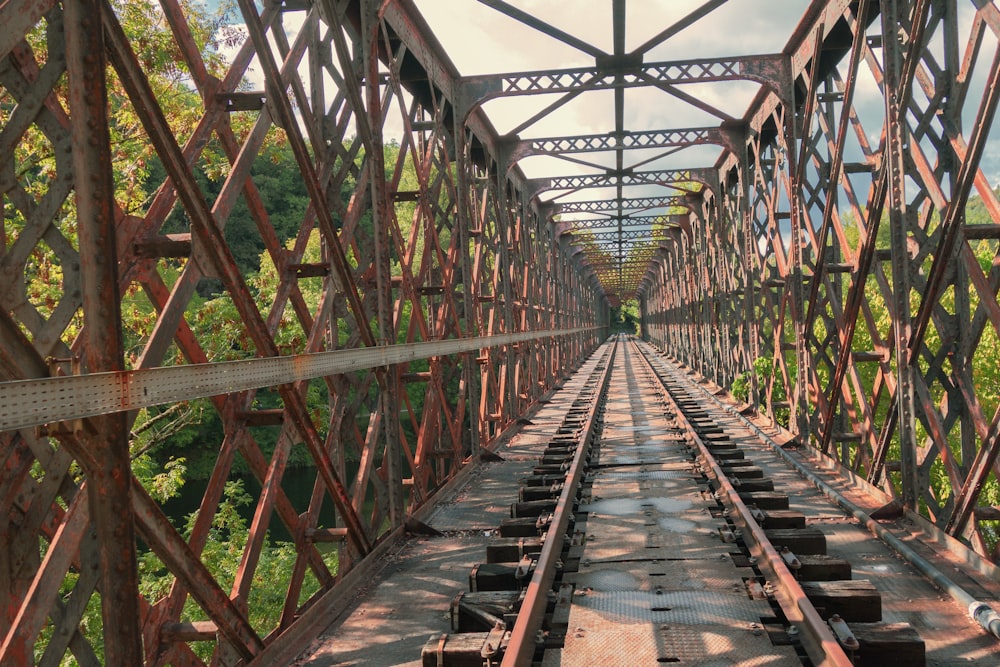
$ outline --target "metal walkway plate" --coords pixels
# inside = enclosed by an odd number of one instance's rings
[[[577,573],[565,576],[564,580],[574,583],[578,590],[589,589],[604,591],[628,591],[713,590],[744,594],[744,590],[737,577],[754,575],[751,568],[735,570],[732,559],[727,553],[716,558],[673,560],[669,559],[599,562],[582,563]]]
[[[761,618],[771,616],[770,606],[766,602],[749,600],[746,596],[718,591],[678,591],[657,593],[638,591],[594,591],[575,596],[564,648],[543,665],[652,665],[676,662],[685,665],[713,666],[754,665],[773,667],[799,667],[801,663],[790,646],[773,646],[760,625]]]

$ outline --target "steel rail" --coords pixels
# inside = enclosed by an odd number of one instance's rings
[[[376,368],[434,357],[445,356],[542,339],[564,337],[586,332],[592,328],[582,328],[538,331],[352,349],[225,362],[20,380],[0,383],[0,432],[132,410],[174,402],[270,386],[286,384],[326,376]]]
[[[918,570],[949,596],[962,608],[966,610],[969,618],[980,626],[982,630],[996,638],[1000,638],[1000,614],[986,601],[977,597],[900,539],[863,509],[848,499],[786,451],[772,438],[756,424],[732,407],[724,404],[708,392],[704,393],[719,406],[743,422],[745,426],[758,435],[765,444],[825,496],[854,518],[872,534],[900,555],[902,559]],[[904,510],[908,515],[911,510]]]
[[[730,514],[730,518],[742,529],[743,536],[757,560],[773,573],[777,600],[789,620],[798,626],[805,650],[816,665],[831,667],[853,667],[853,662],[837,641],[827,623],[822,619],[777,551],[767,538],[763,530],[737,492],[687,418],[677,405],[664,379],[648,359],[644,350],[635,340],[631,339],[640,357],[660,383],[664,391],[665,398],[672,406],[678,420],[690,434],[691,442],[697,446],[703,460],[708,466],[719,487],[719,492],[735,512]]]
[[[529,583],[501,663],[501,667],[520,667],[531,664],[536,647],[536,637],[542,625],[548,603],[548,594],[551,590],[556,574],[556,564],[560,557],[579,485],[582,479],[598,413],[597,407],[605,396],[618,346],[617,338],[598,366],[603,362],[604,366],[595,391],[593,406],[584,425],[572,463],[568,471],[537,561],[536,567]]]

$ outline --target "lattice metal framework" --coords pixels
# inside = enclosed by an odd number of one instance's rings
[[[943,529],[996,561],[998,551],[998,402],[991,383],[997,369],[1000,202],[982,166],[1000,94],[1000,10],[991,2],[895,0],[818,3],[789,43],[793,97],[772,92],[747,114],[745,152],[718,163],[719,185],[694,212],[691,234],[676,237],[645,277],[641,290],[647,335],[699,370],[727,387],[735,381],[777,422]]]
[[[4,216],[0,255],[0,381],[10,382],[106,372],[126,394],[135,371],[167,365],[222,376],[218,359],[286,358],[302,379],[206,396],[193,373],[177,381],[223,423],[197,518],[181,532],[131,470],[136,426],[187,404],[180,400],[145,413],[117,411],[2,432],[0,579],[8,601],[0,617],[0,662],[54,664],[71,654],[79,663],[148,664],[264,664],[303,645],[346,600],[345,590],[364,578],[413,513],[593,348],[608,330],[607,306],[638,295],[645,335],[708,378],[739,391],[792,433],[995,560],[1000,532],[1000,404],[987,378],[1000,376],[1000,203],[981,167],[1000,93],[1000,9],[983,0],[815,0],[782,53],[646,63],[650,52],[726,3],[710,0],[631,50],[626,48],[626,0],[610,0],[612,49],[603,50],[500,0],[480,2],[593,58],[593,67],[461,77],[410,0],[325,0],[238,5],[247,31],[224,72],[204,60],[183,2],[159,0],[164,40],[201,106],[182,132],[144,69],[147,56],[106,1],[7,0],[0,7],[0,195]],[[248,470],[261,486],[235,578],[223,580],[205,557],[235,467]],[[291,151],[310,201],[293,240],[281,242],[254,168],[276,141]],[[125,208],[111,111],[128,115],[165,174],[145,204]],[[586,93],[613,95],[614,130],[603,134],[521,137],[540,120]],[[719,120],[718,126],[627,128],[625,92],[650,88]],[[404,343],[425,344],[414,361],[312,378],[316,353]],[[239,201],[244,202],[275,272],[270,292],[240,272],[225,230]],[[483,110],[492,99],[553,95],[555,99],[500,137]],[[267,529],[284,529],[294,544],[292,564],[281,582],[259,580]],[[199,325],[199,287],[214,284],[233,343],[221,352]],[[744,115],[714,106],[686,85],[732,86],[739,81],[758,88]],[[310,499],[298,504],[288,494],[290,457],[301,450],[313,462]],[[442,340],[541,333],[455,355],[435,353]],[[165,590],[140,592],[136,558],[154,555],[171,582]],[[285,603],[281,619],[265,623],[253,615],[253,600],[262,591],[279,590]],[[663,167],[658,160],[707,145],[722,151],[716,163]],[[524,163],[551,158],[576,170],[525,179]],[[103,643],[80,625],[88,604],[103,608]],[[218,187],[207,188],[201,175],[214,152],[225,162]],[[242,84],[250,66],[263,75],[262,91]],[[985,223],[967,223],[972,193]],[[309,410],[309,393],[327,398],[324,410]],[[193,642],[209,642],[211,659],[196,655]],[[124,311],[149,315],[126,328]],[[403,128],[397,147],[386,139],[397,124]]]
[[[225,359],[284,357],[299,371],[315,366],[309,352],[421,342],[423,360],[210,395],[193,373],[176,375],[184,399],[143,415],[120,411],[1,433],[4,465],[0,486],[0,575],[6,603],[0,616],[0,664],[57,664],[69,654],[80,664],[96,664],[100,652],[110,665],[204,664],[191,642],[210,642],[213,664],[268,663],[268,655],[298,645],[346,600],[345,587],[362,578],[407,519],[603,339],[608,312],[601,288],[530,200],[531,186],[518,169],[508,169],[489,124],[458,96],[458,76],[409,3],[368,2],[238,3],[247,34],[227,71],[214,71],[203,58],[183,2],[163,0],[161,39],[202,104],[189,130],[178,133],[162,102],[174,91],[156,91],[144,69],[142,41],[128,37],[115,9],[100,0],[12,0],[0,4],[0,183],[4,222],[0,254],[0,382],[110,372],[129,388],[131,372],[166,365],[187,366],[218,381],[227,371],[199,321],[197,287],[211,278],[229,314]],[[188,530],[178,529],[131,470],[130,430],[199,398],[223,424],[206,489]],[[118,120],[108,118],[108,109],[135,117],[135,135],[152,146],[166,176],[140,210],[123,209],[112,169]],[[225,506],[225,486],[238,465],[260,485],[235,578],[225,580],[203,556]],[[270,221],[280,203],[263,200],[254,168],[275,141],[291,150],[310,199],[297,234],[285,245]],[[224,229],[240,199],[252,217],[277,276],[270,292],[238,269]],[[268,529],[278,525],[291,537],[294,554],[278,582],[258,569]],[[153,554],[172,583],[164,590],[139,592],[136,544],[145,564]],[[268,623],[255,616],[255,599],[263,592],[284,597],[284,614]],[[470,353],[436,354],[436,341],[497,335]],[[289,458],[304,449],[313,466],[310,480],[289,482]],[[219,188],[204,187],[207,150],[226,161]],[[103,605],[103,636],[79,625],[89,603]],[[52,148],[39,165],[25,161],[30,141]],[[124,330],[122,310],[148,313],[138,330]],[[244,77],[250,65],[266,80],[263,90],[245,90]],[[47,301],[39,301],[35,288],[43,271],[53,283]],[[291,484],[309,484],[310,499],[294,502],[288,492]],[[402,139],[387,150],[386,125],[403,125]],[[499,344],[505,334],[547,332],[552,335]],[[185,231],[166,233],[168,219],[184,219]],[[308,393],[326,397],[326,407],[309,409]],[[85,388],[64,399],[86,401]]]

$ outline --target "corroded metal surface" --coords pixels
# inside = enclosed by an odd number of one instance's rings
[[[740,546],[725,539],[718,529],[729,527],[716,498],[704,492],[709,480],[694,470],[695,459],[658,396],[645,394],[638,382],[623,383],[624,367],[618,367],[610,385],[602,439],[593,448],[588,486],[576,514],[582,549],[577,570],[562,574],[560,592],[571,591],[572,606],[565,620],[565,645],[545,651],[542,665],[622,664],[622,660],[682,659],[700,664],[801,665],[793,647],[772,645],[772,633],[787,627],[772,601],[748,596],[745,580],[760,574],[747,562]],[[447,495],[427,520],[445,536],[413,538],[356,603],[355,610],[330,627],[325,637],[298,659],[301,664],[334,665],[353,660],[362,665],[419,664],[417,656],[429,638],[454,631],[448,624],[448,585],[452,596],[469,590],[468,576],[474,564],[481,562],[486,545],[497,540],[496,525],[505,518],[512,498],[563,421],[559,414],[570,406],[575,377],[501,451],[506,460],[486,465],[464,486]],[[738,419],[706,397],[702,407],[723,429],[727,436],[789,494],[792,506],[825,534],[831,554],[851,560],[855,579],[871,579],[882,592],[884,621],[910,623],[926,643],[929,664],[991,664],[994,660],[994,643],[910,566],[832,506],[803,479],[792,471]],[[994,581],[991,592],[982,587],[976,589],[986,600],[998,590]],[[609,463],[613,455],[631,452],[624,462]]]
[[[19,381],[11,410],[32,400],[35,379],[72,375],[57,404],[103,401],[97,409],[8,423],[0,438],[5,460],[0,487],[0,534],[8,548],[1,562],[0,662],[57,664],[64,656],[92,665],[102,645],[113,664],[267,663],[269,651],[304,642],[373,564],[410,513],[422,505],[599,344],[607,315],[600,289],[531,203],[524,174],[501,164],[492,131],[477,114],[454,124],[455,95],[443,96],[418,70],[453,78],[410,4],[372,1],[240,4],[228,62],[201,48],[214,27],[194,22],[186,2],[94,3],[15,0],[0,4],[0,209],[0,382]],[[185,413],[200,395],[200,410],[218,415],[218,430],[204,434],[209,479],[190,528],[178,528],[129,468],[145,418]],[[245,543],[234,544],[235,572],[225,575],[205,553],[225,509],[225,485],[238,468],[257,481]],[[412,342],[445,347],[452,342],[465,346],[415,364],[402,360],[371,363],[365,371],[310,369],[302,354]],[[282,150],[306,193],[292,231],[276,229],[287,203],[266,200],[260,167]],[[235,241],[225,235],[236,215],[251,220],[256,251],[275,266],[270,291],[238,268]],[[237,386],[202,385],[197,375],[226,377],[221,361],[279,359],[292,374]],[[149,391],[126,380],[130,371],[187,366],[163,409],[139,416]],[[278,580],[260,570],[269,528],[285,533],[293,555]],[[290,461],[301,451],[309,461],[306,500],[290,497]],[[135,562],[139,551],[155,555],[161,586],[140,591]],[[214,329],[204,327],[204,288],[226,314]],[[264,592],[278,596],[271,619],[256,619],[253,599]],[[528,338],[479,347],[456,339],[524,333]],[[80,625],[90,602],[104,605],[104,622]],[[133,196],[131,176],[149,168],[146,196]],[[100,396],[89,374],[112,371],[112,387]],[[538,332],[570,329],[572,335],[530,338]],[[391,140],[384,135],[389,121],[403,125]],[[129,21],[152,21],[154,37]],[[167,86],[154,65],[179,78]]]
[[[9,547],[1,563],[0,660],[93,663],[96,634],[114,662],[200,664],[191,637],[212,643],[213,662],[266,661],[272,646],[301,645],[343,600],[339,584],[363,578],[407,518],[593,350],[608,331],[608,306],[638,294],[644,335],[722,387],[742,379],[752,400],[789,431],[987,557],[995,560],[1000,409],[982,371],[994,369],[1000,320],[1000,204],[983,165],[1000,96],[1000,9],[980,0],[815,0],[781,51],[666,61],[652,54],[684,29],[706,26],[724,1],[711,0],[630,45],[625,0],[611,0],[610,47],[600,48],[503,1],[483,3],[588,57],[585,66],[462,77],[411,0],[238,3],[242,26],[229,62],[219,65],[200,48],[205,33],[178,0],[150,4],[162,52],[150,56],[108,3],[8,0],[0,5],[0,383],[82,375],[356,348],[552,330],[577,333],[431,358],[426,367],[403,363],[212,394],[203,407],[219,416],[210,476],[190,531],[180,531],[128,468],[137,416],[121,404],[100,414],[1,433],[0,536]],[[202,559],[237,461],[261,487],[234,579],[224,581]],[[275,142],[286,148],[309,201],[287,246],[274,229],[282,204],[265,201],[255,165]],[[241,201],[275,270],[277,286],[266,299],[238,266],[225,228]],[[609,132],[544,136],[533,125],[591,92],[614,100]],[[675,126],[631,127],[626,99],[639,91],[656,91],[709,119]],[[486,114],[484,102],[546,94],[556,98],[501,137]],[[280,585],[256,575],[271,524],[292,536],[295,562]],[[199,286],[212,284],[229,315],[223,349],[198,324]],[[300,447],[313,466],[309,501],[293,503],[286,490],[289,458]],[[164,590],[139,592],[136,537],[172,577]],[[285,600],[279,621],[254,625],[248,601],[265,586],[278,585]],[[757,91],[746,109],[717,108],[687,85],[710,86],[719,98],[740,84]],[[715,163],[652,165],[649,156],[716,146]],[[582,172],[528,179],[523,162],[560,157]],[[159,168],[146,196],[126,201],[131,170]],[[178,84],[192,94],[194,115],[183,123],[167,111]],[[140,161],[108,171],[119,157],[114,140],[148,145]],[[181,84],[153,80],[149,61],[175,60]],[[105,605],[101,632],[80,626],[89,601]],[[106,95],[125,121],[108,137]],[[390,119],[401,124],[398,145],[387,151]],[[329,397],[324,410],[309,409],[309,391]],[[215,162],[218,182],[206,189],[202,176]],[[260,75],[260,91],[243,82],[250,68]],[[50,639],[44,656],[32,652],[42,636]],[[967,217],[972,199],[981,210],[975,225]]]
[[[994,374],[1000,311],[997,307],[999,206],[988,148],[998,102],[1000,11],[994,3],[896,0],[889,2],[817,2],[788,43],[795,103],[774,91],[747,116],[745,153],[723,158],[717,187],[692,204],[691,227],[667,244],[642,281],[644,332],[663,349],[725,388],[740,378],[754,403],[804,444],[810,444],[993,560],[997,557],[995,497],[1000,411],[984,377]]]
[[[968,610],[953,601],[901,555],[880,540],[873,540],[871,534],[853,517],[846,514],[798,472],[789,467],[771,443],[767,443],[728,405],[711,396],[711,387],[686,370],[672,374],[672,379],[687,386],[703,410],[723,429],[732,443],[740,448],[789,499],[790,508],[803,514],[807,526],[821,530],[827,545],[827,554],[849,560],[854,580],[870,580],[880,591],[883,620],[887,623],[905,622],[911,625],[925,643],[928,664],[992,664],[997,659],[996,639],[982,630],[968,615]],[[904,516],[890,517],[880,520],[881,525],[976,597],[995,607],[1000,605],[1000,591],[996,568],[982,562],[983,573],[969,566],[978,558],[967,548],[938,541],[925,529]],[[806,449],[792,450],[791,456],[871,514],[887,503],[888,497],[859,483],[841,477]],[[670,361],[660,360],[663,365],[676,368]],[[768,427],[777,436],[778,430]]]
[[[550,397],[552,401],[530,416],[532,422],[498,449],[505,460],[483,466],[457,488],[444,495],[426,517],[427,524],[444,534],[437,537],[411,537],[402,549],[387,560],[382,570],[344,617],[328,624],[323,635],[294,663],[300,665],[331,666],[349,664],[357,666],[419,665],[421,649],[430,637],[451,632],[449,605],[455,595],[469,589],[469,573],[475,564],[482,562],[486,543],[495,538],[500,521],[509,516],[510,504],[517,496],[518,486],[536,464],[541,452],[577,396],[596,359],[592,359],[583,365],[578,373]]]

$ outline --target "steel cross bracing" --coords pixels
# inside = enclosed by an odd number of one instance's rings
[[[600,200],[567,202],[557,205],[559,214],[610,212],[657,209],[662,208],[686,207],[686,199],[681,196],[669,196],[665,197],[654,197],[632,198],[613,200]]]
[[[686,169],[684,170],[661,170],[639,171],[630,170],[620,174],[609,172],[600,174],[581,176],[561,176],[537,181],[536,194],[552,190],[575,190],[613,185],[620,177],[622,185],[663,185],[677,190],[690,191],[690,183],[699,183],[710,185],[709,179],[713,176],[708,169]]]
[[[574,154],[635,149],[682,148],[704,144],[716,144],[728,147],[735,145],[734,133],[718,127],[688,128],[664,131],[628,132],[594,135],[587,135],[524,140],[519,141],[510,151],[511,159],[515,161],[538,155],[551,155],[558,156]]]
[[[0,379],[26,401],[49,377],[70,376],[46,425],[1,432],[5,465],[0,482],[5,550],[0,569],[6,604],[0,618],[0,664],[58,664],[67,656],[82,664],[272,664],[273,655],[301,645],[346,599],[350,582],[363,578],[414,509],[422,505],[603,339],[608,315],[600,285],[529,201],[530,184],[518,169],[499,164],[498,140],[478,113],[455,124],[456,97],[442,78],[458,81],[457,72],[416,25],[412,5],[369,2],[239,4],[246,35],[228,63],[201,51],[206,28],[177,0],[155,4],[11,0],[0,6],[0,195],[5,216],[0,248]],[[204,432],[208,477],[193,521],[182,531],[167,518],[153,479],[130,470],[160,427],[200,419],[215,412],[216,432]],[[229,504],[227,483],[239,468],[261,486],[229,574],[210,555]],[[289,240],[273,223],[288,212],[264,196],[261,169],[279,148],[290,157],[307,198]],[[270,283],[240,271],[226,227],[237,214],[250,217],[272,270]],[[321,369],[313,352],[423,344],[420,363],[389,354],[354,371]],[[281,374],[234,383],[223,361],[281,361]],[[281,526],[292,554],[278,571],[268,568],[269,530]],[[292,497],[288,472],[293,455],[309,460],[307,498]],[[162,369],[151,389],[170,393],[169,404],[152,409],[135,376]],[[140,585],[136,546],[161,583],[153,590]],[[168,86],[153,62],[172,59],[181,77]],[[278,596],[277,616],[258,616],[261,595]],[[135,181],[130,174],[155,162],[164,176]],[[265,82],[259,90],[244,90],[250,66]],[[150,30],[131,22],[144,13],[161,20]],[[390,144],[385,128],[390,119],[404,129]],[[148,146],[124,164],[123,145]],[[414,66],[435,73],[412,82]],[[180,118],[175,98],[191,93]],[[112,380],[104,397],[96,375]],[[96,414],[73,406],[97,401]],[[104,618],[85,620],[95,604]],[[205,174],[214,169],[214,186],[205,188]],[[209,301],[196,289],[213,285]]]
[[[727,156],[719,163],[719,187],[705,193],[703,205],[691,215],[693,234],[676,236],[645,275],[640,292],[646,334],[700,372],[726,387],[736,384],[751,402],[798,437],[897,499],[899,510],[914,512],[994,561],[998,558],[998,465],[1000,412],[993,392],[1000,321],[997,293],[1000,282],[1000,202],[984,164],[1000,94],[1000,12],[992,2],[869,1],[816,3],[788,44],[795,94],[793,105],[771,93],[748,113],[745,166],[739,156]]]
[[[462,81],[462,93],[466,102],[474,106],[498,97],[577,92],[581,90],[599,90],[653,85],[666,87],[679,84],[748,80],[756,81],[769,85],[777,90],[781,88],[789,61],[781,55],[720,58],[643,64],[641,53],[624,54],[598,54],[596,67],[464,77]]]
[[[1000,412],[993,387],[1000,334],[1000,204],[982,166],[1000,92],[1000,14],[993,3],[976,0],[816,0],[780,53],[656,61],[649,54],[685,29],[704,29],[725,0],[710,0],[631,49],[626,48],[626,0],[610,0],[612,49],[604,50],[501,0],[480,2],[593,59],[593,66],[461,77],[411,0],[330,0],[238,5],[245,31],[228,62],[200,49],[208,29],[178,0],[153,4],[8,0],[0,8],[0,194],[4,215],[0,257],[0,383],[77,375],[127,378],[146,369],[189,366],[166,407],[127,411],[128,383],[109,389],[120,405],[0,434],[6,457],[0,483],[5,551],[0,570],[7,602],[0,617],[0,663],[57,664],[69,655],[82,664],[269,664],[290,659],[343,606],[414,512],[607,335],[608,305],[638,296],[644,335],[705,376],[744,395],[779,424],[989,558],[998,558]],[[148,436],[211,413],[218,429],[202,434],[211,453],[197,515],[182,532],[168,518],[144,465]],[[314,353],[409,343],[434,346],[475,336],[491,342],[471,351],[330,374],[296,361]],[[222,572],[211,555],[236,469],[257,479],[260,487],[232,572]],[[613,128],[602,134],[527,136],[538,122],[579,98],[602,90],[613,98]],[[697,110],[719,124],[634,128],[626,123],[626,93],[645,89]],[[275,225],[288,211],[267,197],[263,166],[279,148],[289,156],[306,195],[290,237]],[[226,373],[213,362],[272,359],[292,365],[294,373],[224,391],[190,379]],[[240,215],[250,219],[272,270],[253,277],[240,270],[228,230]],[[546,94],[555,98],[501,137],[487,114],[490,99]],[[734,111],[684,86],[738,84],[758,86],[748,109]],[[268,569],[268,528],[288,533],[293,556],[279,572]],[[290,496],[290,461],[309,460],[308,499]],[[662,165],[706,145],[721,153],[713,164]],[[152,36],[135,28],[128,4],[162,18]],[[256,615],[258,596],[278,593],[281,612],[264,620]],[[558,158],[562,171],[526,177],[529,161]],[[140,589],[136,544],[160,583]],[[176,61],[168,86],[156,62]],[[247,91],[249,68],[265,83]],[[146,147],[124,161],[128,144]],[[96,604],[103,620],[84,622]]]
[[[616,241],[624,241],[635,242],[639,244],[662,241],[668,241],[673,239],[678,229],[668,229],[636,230],[624,229],[620,232],[601,232],[593,233],[586,238],[598,243]]]
[[[656,215],[652,216],[634,215],[629,215],[624,217],[612,216],[601,218],[562,220],[557,224],[559,228],[567,231],[582,230],[616,229],[620,227],[624,229],[633,227],[650,228],[679,228],[683,225],[684,216],[672,215]]]
[[[557,98],[509,132],[502,148],[507,164],[517,164],[528,159],[549,156],[575,165],[597,169],[599,173],[574,177],[554,177],[539,185],[537,193],[563,188],[571,190],[570,195],[586,187],[612,187],[617,195],[600,202],[568,202],[560,196],[548,211],[563,218],[581,212],[617,212],[620,218],[627,208],[664,209],[667,214],[688,206],[680,197],[628,197],[625,189],[656,184],[673,192],[697,193],[715,185],[716,175],[710,169],[641,171],[641,167],[682,150],[702,145],[718,145],[731,154],[742,156],[746,140],[743,120],[685,90],[691,84],[753,82],[785,99],[789,96],[791,60],[782,54],[756,55],[645,63],[649,52],[725,4],[725,0],[710,0],[631,50],[626,49],[626,0],[611,2],[613,49],[607,52],[501,0],[480,0],[501,13],[594,58],[594,67],[559,69],[463,77],[461,84],[464,111],[477,109],[490,100],[548,94]],[[614,129],[608,133],[572,136],[520,138],[519,134],[532,128],[537,122],[583,95],[608,89],[614,93]],[[625,91],[637,88],[653,88],[680,102],[722,120],[722,125],[630,130],[625,125]],[[600,272],[602,287],[615,304],[634,295],[641,282],[631,278],[625,283],[623,272]],[[609,251],[583,238],[589,260],[602,261]],[[613,155],[613,167],[573,156],[589,154]],[[629,253],[625,238],[621,238],[612,254],[623,266]]]

